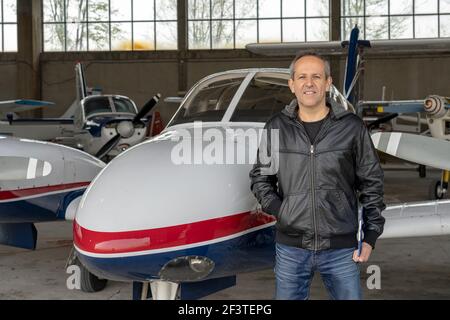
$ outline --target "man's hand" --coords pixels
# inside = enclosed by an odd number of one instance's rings
[[[358,263],[358,262],[361,263],[366,262],[368,261],[372,251],[372,246],[369,244],[365,242],[362,242],[361,256],[358,256],[358,250],[355,250],[353,256],[353,260]]]

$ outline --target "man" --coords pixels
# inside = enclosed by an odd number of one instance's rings
[[[377,239],[382,234],[385,219],[380,214],[385,207],[383,200],[383,173],[369,134],[362,120],[325,96],[332,83],[329,63],[317,54],[307,53],[296,57],[290,66],[291,76],[289,87],[296,97],[282,112],[275,115],[265,124],[268,134],[278,129],[279,141],[279,153],[271,152],[269,145],[270,160],[278,156],[277,172],[268,172],[267,168],[273,166],[261,164],[260,157],[250,173],[252,190],[265,212],[277,217],[276,232],[276,299],[308,299],[311,280],[315,271],[319,271],[331,299],[362,299],[358,262],[368,261]],[[364,235],[360,256],[357,249],[358,215],[357,192],[360,204],[363,208],[363,229]]]

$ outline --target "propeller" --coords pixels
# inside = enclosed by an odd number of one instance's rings
[[[134,130],[132,131],[133,127],[129,128],[124,121],[118,124],[117,129],[117,134],[106,143],[100,149],[95,156],[100,159],[107,155],[119,142],[122,137],[128,138],[133,135]],[[162,95],[158,93],[154,96],[144,105],[131,122],[133,126],[141,121],[142,118],[151,111],[151,110],[158,102]],[[127,121],[128,124],[130,123]]]
[[[374,145],[378,150],[404,160],[444,170],[450,170],[450,141],[429,137],[418,135],[403,133],[391,132],[393,133],[384,133],[378,132],[371,135]]]
[[[150,112],[153,107],[157,104],[161,97],[161,94],[158,93],[149,100],[141,109],[137,114],[133,120],[132,123],[135,124],[139,122],[144,116]]]
[[[115,136],[102,146],[102,148],[97,152],[95,156],[99,159],[101,159],[107,154],[117,145],[121,138],[121,136],[120,134],[116,134]]]

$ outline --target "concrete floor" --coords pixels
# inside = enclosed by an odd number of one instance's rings
[[[361,276],[365,299],[450,299],[450,236],[439,237],[380,240],[368,263],[361,265]],[[66,281],[69,275],[65,273],[64,267],[71,248],[71,224],[66,222],[38,224],[39,238],[36,252],[12,248],[0,245],[0,299],[131,299],[131,285],[127,283],[110,282],[105,290],[97,293],[89,294],[76,290],[67,290]],[[427,178],[419,179],[417,172],[410,170],[385,170],[385,203],[426,200],[428,196],[428,187],[430,182],[439,178],[441,172],[428,170]],[[274,291],[274,277],[272,269],[263,271],[238,275],[236,286],[209,296],[205,299],[272,299]],[[381,289],[368,290],[366,286],[368,265],[378,265],[381,270]],[[311,287],[311,299],[327,299],[327,294],[321,282],[320,275],[316,274]]]

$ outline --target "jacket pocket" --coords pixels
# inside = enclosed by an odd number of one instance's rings
[[[344,192],[338,189],[321,189],[316,191],[316,201],[317,205],[316,210],[316,215],[318,223],[318,231],[320,235],[326,237],[356,232],[358,223],[357,222],[357,213],[350,205]]]
[[[310,214],[311,204],[310,195],[309,191],[304,193],[286,195],[283,200],[283,201],[278,218],[277,229],[282,232],[291,235],[297,235],[300,233],[304,233],[311,230],[311,225]]]

